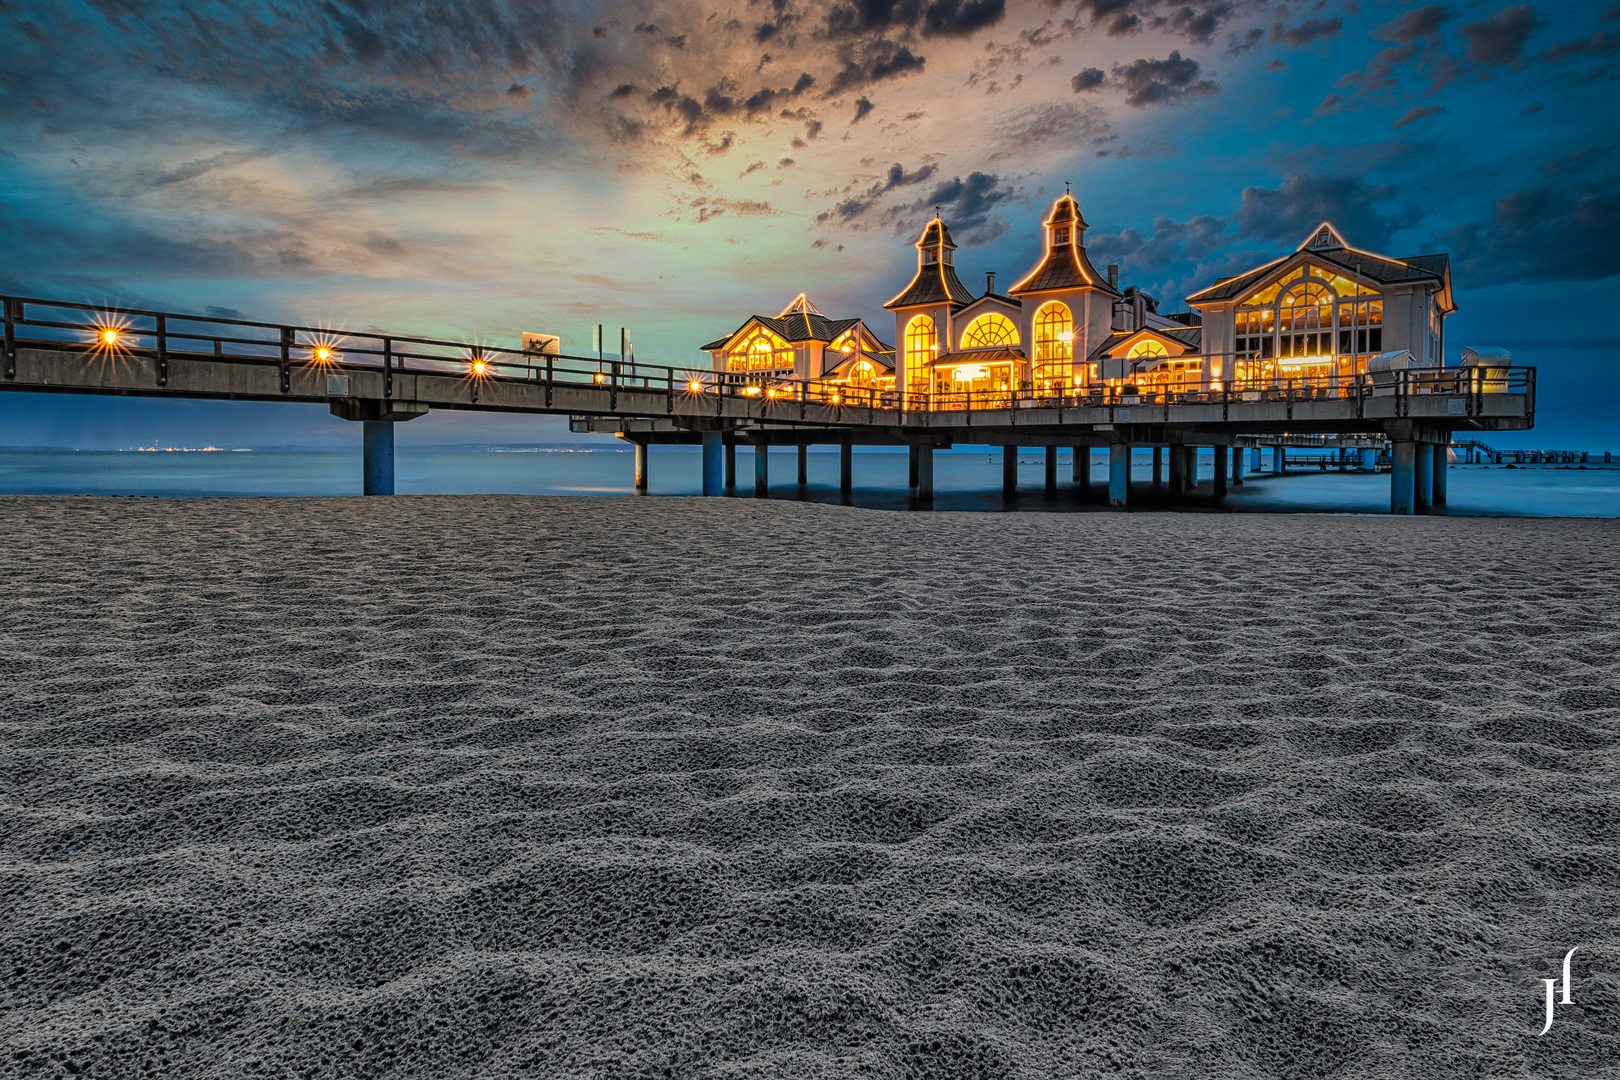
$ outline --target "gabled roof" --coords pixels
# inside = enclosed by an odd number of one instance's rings
[[[818,312],[798,311],[775,318],[758,315],[752,316],[734,332],[700,347],[702,351],[715,351],[723,349],[740,334],[756,323],[767,328],[790,343],[807,342],[828,342],[861,322],[858,318],[830,320]]]
[[[978,307],[986,301],[994,301],[1014,309],[1021,309],[1022,301],[1018,298],[988,292],[976,298],[955,313],[959,315],[966,315],[970,309]]]
[[[937,217],[928,222],[915,246],[919,249],[919,263],[917,272],[908,287],[884,305],[888,309],[945,303],[958,307],[974,300],[973,294],[958,278],[953,266],[946,261],[945,253],[956,248],[944,222]],[[932,250],[933,260],[925,258],[922,253]]]
[[[1152,337],[1179,344],[1186,350],[1183,355],[1200,352],[1202,345],[1202,327],[1191,327],[1167,329],[1148,327],[1134,331],[1110,333],[1087,357],[1088,362],[1097,360],[1118,348],[1145,336]]]
[[[1391,258],[1349,247],[1331,224],[1324,222],[1292,254],[1235,277],[1226,279],[1187,298],[1188,302],[1210,302],[1241,298],[1275,275],[1281,274],[1310,259],[1318,260],[1351,277],[1359,276],[1379,285],[1428,280],[1436,283],[1441,293],[1440,305],[1447,313],[1456,310],[1451,294],[1449,255],[1442,253],[1399,258]]]

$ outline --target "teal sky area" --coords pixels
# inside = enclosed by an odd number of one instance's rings
[[[629,326],[641,360],[701,363],[696,347],[804,291],[830,316],[862,315],[887,339],[894,323],[880,305],[909,280],[916,234],[937,206],[953,231],[962,279],[979,289],[992,269],[1003,288],[1033,264],[1043,212],[1069,182],[1089,223],[1088,251],[1176,311],[1190,292],[1291,249],[1326,218],[1355,246],[1395,256],[1450,251],[1459,310],[1446,324],[1450,360],[1467,344],[1503,345],[1540,371],[1537,429],[1499,443],[1620,450],[1620,350],[1607,330],[1620,229],[1620,131],[1616,87],[1620,5],[1398,4],[982,0],[684,3],[488,0],[482,3],[7,1],[0,8],[8,54],[0,82],[0,291],[26,295],[515,344],[525,329],[561,334],[565,349],[586,350],[594,323]],[[5,446],[346,445],[359,435],[317,408],[0,394]],[[412,422],[401,443],[543,442],[569,438],[561,420],[458,414]]]

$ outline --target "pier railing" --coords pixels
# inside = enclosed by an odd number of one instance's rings
[[[16,378],[16,343],[105,356],[139,354],[155,359],[159,387],[165,385],[169,357],[279,366],[284,393],[294,367],[313,367],[337,376],[350,369],[381,370],[388,389],[396,372],[455,374],[470,380],[505,380],[661,392],[671,401],[683,395],[758,402],[763,415],[773,404],[804,403],[865,410],[892,410],[906,413],[1281,402],[1292,405],[1304,402],[1443,394],[1475,399],[1467,411],[1476,415],[1485,395],[1512,393],[1534,396],[1535,368],[1498,366],[1407,370],[1367,375],[1272,378],[1183,385],[1126,384],[992,390],[899,391],[824,380],[798,380],[765,373],[715,371],[705,367],[652,364],[602,353],[595,356],[527,351],[473,342],[254,321],[223,315],[191,315],[23,297],[0,297],[5,343],[4,378]]]

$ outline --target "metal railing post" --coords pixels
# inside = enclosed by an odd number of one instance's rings
[[[553,398],[554,362],[555,357],[550,353],[546,355],[545,376],[545,400],[548,407],[552,406]]]
[[[166,320],[165,316],[160,315],[155,317],[155,331],[157,358],[157,385],[166,387],[168,374],[168,362]]]
[[[22,306],[18,302],[14,308],[14,303],[10,298],[3,300],[4,316],[4,344],[6,364],[6,379],[14,379],[16,375],[15,346],[15,322],[19,316],[17,309]]]
[[[392,338],[384,338],[383,358],[384,378],[384,398],[392,397],[393,379],[393,361]]]
[[[280,362],[279,364],[281,393],[290,393],[290,352],[294,334],[293,329],[282,327],[280,331]]]

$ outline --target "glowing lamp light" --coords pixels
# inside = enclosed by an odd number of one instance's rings
[[[488,366],[486,361],[481,360],[474,360],[471,364],[472,372],[476,375],[482,376],[486,373]]]
[[[1057,340],[1068,344],[1074,340],[1074,333],[1071,331],[1062,331],[1057,336]]]
[[[312,353],[313,357],[317,363],[327,363],[331,361],[333,354],[331,348],[324,346],[319,346],[314,348]]]
[[[97,339],[101,345],[110,347],[119,344],[120,332],[117,328],[107,327],[98,329],[97,334]]]
[[[758,396],[761,392],[761,388],[757,386],[748,386],[743,389],[743,394],[750,396]]]
[[[957,367],[953,375],[954,379],[964,381],[971,381],[985,378],[988,369],[983,365]]]
[[[594,376],[594,381],[599,384],[606,381],[606,374],[599,372]]]
[[[688,391],[695,393],[704,393],[704,384],[699,380],[693,380],[688,383]]]

